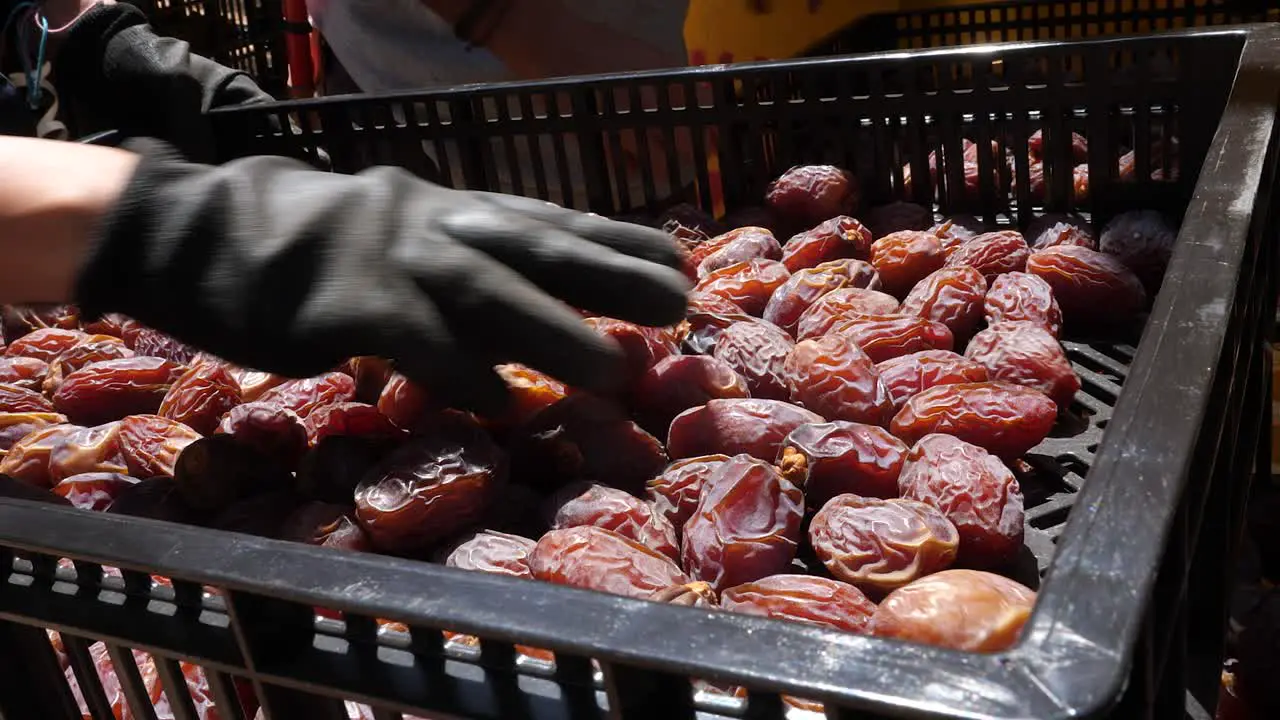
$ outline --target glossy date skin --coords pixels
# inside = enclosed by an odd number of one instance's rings
[[[502,425],[515,426],[530,420],[541,411],[566,397],[570,391],[567,385],[535,369],[519,364],[506,364],[495,367],[495,370],[507,385],[510,394],[509,411],[501,421]]]
[[[999,276],[992,282],[984,302],[984,313],[986,321],[989,325],[1007,321],[1020,321],[1033,322],[1043,326],[1055,339],[1061,336],[1062,314],[1050,284],[1035,275],[1015,272]]]
[[[426,410],[428,401],[425,391],[402,374],[394,373],[383,388],[376,404],[380,412],[400,428],[410,429],[419,421]]]
[[[374,406],[355,402],[343,402],[319,406],[302,420],[310,447],[314,447],[326,438],[334,436],[348,436],[395,439],[403,436],[404,432],[393,423]]]
[[[45,361],[34,358],[17,356],[0,358],[0,383],[12,385],[39,392],[49,371],[49,364]]]
[[[314,501],[302,505],[284,520],[280,535],[282,539],[333,549],[364,553],[372,548],[365,532],[350,516],[350,506],[345,504],[334,504]]]
[[[1122,262],[1107,254],[1076,246],[1056,246],[1034,252],[1027,262],[1027,272],[1044,280],[1052,289],[1066,322],[1072,324],[1087,325],[1091,323],[1112,326],[1130,321],[1145,307],[1147,299],[1141,282]]]
[[[85,424],[98,424],[129,415],[156,413],[170,387],[185,372],[185,367],[167,360],[151,357],[136,357],[93,363],[68,375],[52,397],[55,407],[74,422]]]
[[[751,397],[781,400],[789,399],[790,394],[785,364],[788,356],[795,346],[789,335],[780,329],[763,322],[739,322],[728,326],[720,335],[714,350],[714,357],[725,363],[743,378]]]
[[[533,574],[529,564],[529,557],[536,545],[535,541],[516,535],[489,530],[485,530],[471,535],[453,547],[445,561],[445,566],[466,570],[506,575],[512,577],[532,579]]]
[[[794,337],[797,332],[799,321],[804,312],[827,293],[846,287],[874,289],[879,286],[879,278],[870,264],[861,260],[848,259],[824,263],[794,272],[788,280],[773,293],[763,313],[764,319],[777,325]]]
[[[966,350],[966,357],[985,366],[991,379],[1034,389],[1048,395],[1062,411],[1069,407],[1081,384],[1062,346],[1050,332],[1036,322],[1023,321],[994,323],[974,337]]]
[[[131,475],[141,478],[162,477],[173,477],[178,457],[186,447],[201,438],[201,434],[179,422],[156,415],[136,415],[124,418],[120,424],[120,450]]]
[[[861,348],[873,362],[879,363],[904,355],[926,350],[949,350],[954,346],[955,339],[950,330],[943,324],[922,318],[906,316],[865,316],[840,322],[832,328],[831,333],[849,339]]]
[[[947,255],[941,240],[933,233],[917,231],[902,231],[877,239],[871,249],[871,263],[879,274],[884,292],[899,298],[904,297],[917,283],[944,266],[947,261]]]
[[[52,451],[67,437],[86,428],[70,424],[57,424],[34,431],[17,441],[0,461],[0,475],[6,475],[23,482],[40,488],[49,488],[58,481],[50,477],[49,467]],[[120,472],[126,471],[121,467]]]
[[[616,342],[622,351],[626,362],[628,377],[633,380],[639,378],[650,368],[660,361],[679,352],[679,340],[670,332],[662,328],[643,327],[632,323],[605,317],[586,318],[584,322],[596,332]]]
[[[794,273],[807,268],[813,268],[822,263],[848,258],[866,260],[870,255],[870,250],[873,240],[871,232],[857,220],[846,216],[838,216],[824,221],[810,229],[792,236],[782,248],[782,262],[790,272]]]
[[[876,369],[889,394],[896,413],[913,396],[926,389],[940,385],[979,382],[990,380],[987,369],[981,364],[949,350],[925,350],[889,359],[877,364]]]
[[[738,228],[711,240],[702,246],[695,247],[691,255],[690,261],[695,263],[695,280],[700,280],[715,271],[742,262],[746,262],[754,259],[779,260],[783,258],[783,249],[771,231],[760,227],[745,227]]]
[[[892,402],[869,357],[853,342],[837,334],[799,342],[785,358],[784,371],[792,401],[829,419],[865,423],[873,425],[887,425],[894,413]]]
[[[54,406],[45,396],[35,391],[14,385],[0,384],[0,412],[9,413],[54,413]]]
[[[0,414],[0,457],[26,436],[39,430],[52,426],[66,424],[68,419],[64,416],[56,413],[14,413],[6,412]]]
[[[984,302],[988,292],[988,283],[979,270],[966,266],[944,268],[933,273],[916,285],[903,301],[899,309],[900,314],[918,317],[945,325],[960,342],[971,337],[982,319]]]
[[[856,209],[859,201],[859,192],[857,180],[850,172],[831,165],[804,165],[791,168],[770,184],[766,192],[765,201],[767,207],[784,223],[797,227],[811,227],[836,216],[852,214]]]
[[[717,454],[734,455],[745,454],[771,462],[777,455],[786,436],[793,430],[803,424],[825,422],[823,417],[792,404],[780,401],[749,398],[741,399],[712,400],[703,406],[686,411],[673,420],[668,435],[667,449],[672,458],[678,459]]]
[[[865,633],[877,606],[858,589],[846,583],[816,576],[780,574],[725,589],[721,596],[721,607],[727,611],[798,622],[856,633]]]
[[[678,538],[682,533],[683,527],[696,509],[702,488],[706,481],[729,457],[725,455],[708,455],[679,460],[671,464],[659,475],[649,481],[646,486],[646,498],[656,511],[670,522],[676,531]]]
[[[898,479],[908,451],[907,446],[883,428],[850,422],[834,422],[801,425],[787,435],[778,459],[778,465],[794,463],[801,457],[809,474],[804,489],[807,507],[817,510],[834,497],[848,493],[866,497],[885,498],[897,497]]]
[[[947,384],[927,389],[911,398],[893,419],[890,428],[895,435],[912,445],[931,433],[945,433],[983,448],[1003,458],[1015,458],[1024,454],[1048,436],[1057,416],[1057,406],[1051,398],[1036,390],[999,382]]]
[[[825,335],[842,322],[865,316],[891,316],[899,311],[899,303],[895,298],[885,293],[865,288],[851,288],[838,289],[825,294],[802,314],[797,322],[797,338],[803,340]]]
[[[256,402],[280,407],[293,412],[302,418],[321,405],[354,401],[356,388],[354,379],[345,373],[332,372],[314,377],[287,381],[263,393]]]
[[[1004,273],[1024,271],[1030,251],[1025,239],[1018,231],[1004,230],[980,235],[964,243],[951,254],[947,261],[947,267],[971,267],[979,271],[989,282]]]
[[[189,369],[175,381],[166,394],[157,411],[158,415],[184,424],[203,434],[209,434],[215,431],[222,416],[243,401],[240,387],[229,370],[219,363],[201,363]]]
[[[970,570],[947,570],[923,578],[893,592],[878,606],[869,625],[871,633],[878,636],[972,652],[995,652],[1012,647],[1017,641],[1036,601],[1034,592],[1010,579],[989,573]]]
[[[966,567],[990,568],[1008,565],[1016,558],[1022,547],[1024,531],[1024,502],[1020,486],[1012,473],[999,459],[980,448],[947,435],[934,434],[921,439],[909,452],[899,479],[900,497],[921,502],[939,510],[955,527],[959,536],[959,562]]]
[[[667,357],[648,371],[633,391],[631,405],[640,425],[657,436],[665,435],[670,423],[679,413],[717,398],[745,398],[750,396],[747,383],[731,364],[715,357],[691,355]]]
[[[693,582],[674,562],[662,554],[609,530],[591,526],[584,526],[551,531],[542,536],[529,556],[529,565],[534,579],[641,599],[648,599],[657,593],[675,585],[683,585]]]
[[[49,454],[48,473],[51,480],[57,482],[74,475],[99,472],[128,474],[128,469],[121,451],[121,437],[122,423],[118,421],[92,427],[79,429],[61,437]]]
[[[675,562],[679,561],[678,541],[674,527],[664,516],[644,501],[623,491],[596,484],[578,484],[567,487],[553,497],[552,530],[583,526],[593,526],[608,529],[658,552]]]
[[[138,479],[127,475],[116,473],[88,473],[67,477],[53,487],[53,492],[69,501],[72,506],[82,509],[99,512],[105,511],[125,489],[139,483]]]
[[[955,527],[941,512],[924,503],[903,498],[878,499],[847,494],[834,497],[813,517],[809,529],[810,544],[829,572],[838,579],[851,584],[874,597],[879,597],[922,577],[947,568],[956,559],[960,538]]]
[[[43,384],[43,391],[51,396],[61,384],[66,376],[90,364],[102,361],[135,357],[135,353],[124,345],[120,339],[109,336],[99,335],[88,337],[59,354],[50,364],[47,376]]]
[[[727,266],[711,273],[701,280],[696,287],[697,291],[719,296],[736,304],[747,314],[758,317],[762,314],[772,294],[789,279],[790,273],[782,263],[777,261],[756,259]]]
[[[797,552],[804,509],[804,498],[801,490],[769,463],[744,455],[738,455],[723,463],[704,485],[697,508],[685,525],[681,545],[682,565],[690,575],[720,590],[784,572]]]
[[[89,335],[81,331],[58,328],[45,328],[35,330],[10,342],[5,350],[6,357],[25,357],[34,358],[49,363],[63,352],[87,339]]]
[[[307,430],[303,420],[293,411],[274,403],[258,401],[237,406],[225,415],[218,428],[217,433],[233,436],[239,443],[253,448],[267,457],[287,468],[294,468],[308,448]]]

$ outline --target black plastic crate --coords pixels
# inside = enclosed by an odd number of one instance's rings
[[[820,41],[803,54],[810,57],[893,50],[1022,41],[1067,40],[1150,33],[1189,28],[1280,21],[1280,7],[1270,0],[1010,0],[880,13],[862,17]]]
[[[8,719],[79,717],[45,630],[57,630],[96,718],[110,717],[88,669],[87,643],[104,640],[131,699],[145,693],[127,648],[150,652],[177,717],[193,717],[176,659],[202,666],[224,717],[239,718],[235,679],[249,684],[272,718],[347,718],[339,696],[390,708],[485,718],[694,717],[694,712],[770,719],[784,715],[783,694],[823,701],[828,717],[1181,718],[1190,697],[1210,710],[1215,702],[1229,569],[1249,480],[1269,470],[1269,315],[1274,305],[1280,34],[1273,25],[1122,40],[945,50],[475,87],[373,98],[329,98],[212,113],[221,155],[327,153],[340,172],[391,162],[454,186],[515,191],[613,215],[653,206],[691,184],[704,205],[719,191],[731,208],[758,201],[767,181],[796,162],[833,161],[856,170],[871,201],[904,197],[903,164],[924,178],[931,150],[954,159],[964,137],[1010,148],[1016,161],[1010,194],[989,178],[974,195],[958,191],[954,172],[944,166],[936,190],[918,182],[909,197],[1010,224],[1032,219],[1025,142],[1037,128],[1050,133],[1048,208],[1089,211],[1097,222],[1119,209],[1150,205],[1177,208],[1183,222],[1174,259],[1140,342],[1070,342],[1068,351],[1085,384],[1072,409],[1082,422],[1033,450],[1027,487],[1031,584],[1044,572],[1037,608],[1017,648],[990,655],[959,653],[750,617],[709,613],[378,556],[348,554],[196,528],[3,501],[0,512],[0,712]],[[1116,156],[1132,147],[1144,172],[1168,132],[1178,135],[1180,165],[1164,179],[1116,180]],[[1070,167],[1068,128],[1089,134],[1090,200],[1077,204],[1058,171]],[[745,706],[693,693],[690,678],[748,686]],[[554,666],[521,655],[515,644],[555,651]],[[627,144],[640,149],[639,166],[610,163]],[[479,646],[445,642],[441,629],[479,636]],[[268,118],[300,120],[287,134],[268,131]],[[409,632],[378,630],[378,617],[402,622]],[[706,170],[712,149],[726,171],[719,179]],[[686,165],[674,154],[680,140],[695,157]],[[317,617],[315,606],[339,611],[341,620]],[[566,191],[573,176],[586,180],[586,192]]]
[[[193,52],[249,74],[267,92],[277,98],[287,97],[288,69],[281,0],[128,0],[144,11],[158,34],[178,38],[189,42]]]

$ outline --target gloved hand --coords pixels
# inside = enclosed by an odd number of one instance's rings
[[[241,365],[298,377],[324,372],[351,355],[378,355],[394,359],[402,372],[457,405],[495,411],[506,398],[506,386],[491,368],[503,362],[523,362],[582,389],[608,389],[622,376],[619,349],[586,327],[571,306],[643,324],[669,324],[684,316],[686,286],[672,242],[658,231],[578,213],[536,200],[438,187],[396,168],[376,168],[355,176],[325,174],[288,159],[257,156],[217,167],[188,164],[155,140],[126,143],[144,156],[128,188],[95,239],[77,284],[77,299],[87,316],[117,311]]]

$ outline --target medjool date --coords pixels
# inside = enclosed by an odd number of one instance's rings
[[[873,635],[973,652],[995,652],[1014,646],[1035,602],[1035,592],[1003,576],[972,570],[946,570],[920,579],[891,593],[876,609],[868,627]]]
[[[873,238],[870,230],[854,219],[846,216],[834,217],[791,237],[781,249],[783,265],[792,273],[824,263],[845,258],[868,259]]]
[[[927,389],[910,398],[891,423],[891,431],[906,442],[913,443],[932,433],[945,433],[983,448],[1003,458],[1016,458],[1031,449],[1047,436],[1057,416],[1057,407],[1053,400],[1039,391],[1007,383],[993,382],[942,385]]]
[[[674,585],[685,585],[692,581],[669,558],[641,544],[609,530],[591,526],[583,526],[550,531],[543,536],[529,555],[529,563],[534,579],[641,599],[646,599]]]
[[[869,357],[848,339],[834,334],[819,338],[805,340],[796,345],[785,359],[784,372],[793,401],[829,419],[885,425],[891,420],[894,411],[891,400]]]
[[[686,411],[673,420],[668,435],[668,450],[673,458],[687,458],[717,454],[735,455],[744,454],[770,461],[776,458],[785,437],[793,430],[803,424],[825,422],[821,416],[792,404],[780,401],[749,398],[713,400],[703,406]]]
[[[898,496],[898,479],[909,448],[883,428],[851,422],[836,421],[832,422],[801,425],[787,435],[777,462],[782,466],[795,463],[801,458],[808,474],[804,489],[807,504],[810,509],[817,509],[836,496],[850,493],[865,497],[888,498]]]
[[[845,494],[832,499],[814,516],[809,528],[810,545],[832,575],[878,597],[925,576],[946,568],[955,560],[960,538],[955,526],[939,511],[927,504],[909,499],[877,499]]]
[[[765,197],[767,207],[778,217],[791,225],[799,227],[811,227],[829,218],[850,214],[856,210],[859,200],[857,179],[849,172],[830,165],[804,165],[791,168],[770,184]]]
[[[790,393],[784,366],[788,355],[794,347],[794,342],[784,331],[764,322],[735,323],[724,329],[716,343],[713,357],[725,363],[743,378],[751,397],[783,400],[788,399]]]
[[[780,574],[728,588],[721,594],[721,607],[728,611],[816,625],[856,633],[864,633],[877,607],[859,589],[843,582],[815,576]]]
[[[659,552],[675,561],[680,560],[675,529],[669,521],[645,502],[623,491],[601,485],[581,484],[565,488],[553,498],[552,529],[561,529],[588,525],[608,529]]]
[[[1052,398],[1061,410],[1067,408],[1082,385],[1062,347],[1050,332],[1036,322],[996,322],[975,336],[966,350],[966,357],[980,363],[987,368],[991,380],[1006,382],[1038,390]]]

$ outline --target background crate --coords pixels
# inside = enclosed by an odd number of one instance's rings
[[[900,49],[915,49],[1000,42],[1062,40],[1148,33],[1197,27],[1280,21],[1280,6],[1269,0],[1014,0],[876,14],[862,18],[813,46],[804,56],[811,57]]]
[[[287,97],[288,71],[281,0],[128,0],[145,12],[159,35],[179,38],[191,44],[192,51],[227,66],[244,71],[253,77],[263,89],[275,97]]]
[[[703,202],[712,195],[705,161],[713,149],[733,172],[713,180],[732,208],[758,200],[767,181],[795,162],[835,161],[853,168],[876,200],[905,196],[900,168],[907,163],[922,177],[931,150],[955,157],[963,136],[1010,146],[1016,161],[1012,201],[988,179],[975,197],[957,191],[953,172],[943,172],[936,197],[947,212],[974,211],[1003,224],[1029,221],[1026,141],[1034,129],[1048,128],[1050,167],[1070,168],[1068,127],[1089,132],[1092,201],[1078,204],[1056,179],[1048,206],[1093,212],[1097,221],[1128,203],[1186,207],[1179,244],[1140,343],[1072,343],[1069,352],[1086,385],[1073,409],[1093,411],[1079,440],[1052,438],[1032,454],[1038,471],[1027,483],[1032,554],[1051,561],[1023,641],[1008,652],[976,656],[743,616],[708,613],[371,555],[346,554],[263,539],[12,502],[0,506],[0,712],[8,720],[80,717],[44,629],[56,630],[96,719],[111,716],[90,669],[89,642],[103,640],[131,699],[147,695],[129,647],[152,654],[160,688],[193,718],[178,659],[203,667],[212,694],[234,719],[236,678],[243,679],[275,719],[347,717],[336,697],[483,718],[693,718],[694,708],[753,718],[779,718],[785,694],[827,702],[829,717],[1112,718],[1165,720],[1182,716],[1189,692],[1211,709],[1216,692],[1229,567],[1249,478],[1268,469],[1265,336],[1274,298],[1278,35],[1266,27],[1137,39],[828,59],[443,90],[378,98],[325,99],[216,112],[210,116],[222,155],[327,152],[342,172],[390,162],[458,187],[510,190],[612,214],[650,205],[667,189],[695,184]],[[1168,180],[1115,181],[1115,157],[1132,142],[1141,168],[1152,168],[1152,138],[1175,128],[1181,145],[1180,173]],[[690,692],[690,677],[749,686],[745,711]],[[554,667],[523,656],[515,644],[555,651]],[[444,642],[444,629],[479,636],[478,647]],[[298,129],[272,133],[266,119],[298,117]],[[639,149],[639,164],[614,163],[627,145]],[[911,198],[930,201],[936,193],[918,183]],[[574,175],[591,181],[586,194],[569,188]],[[379,617],[401,622],[407,632],[379,628]]]

